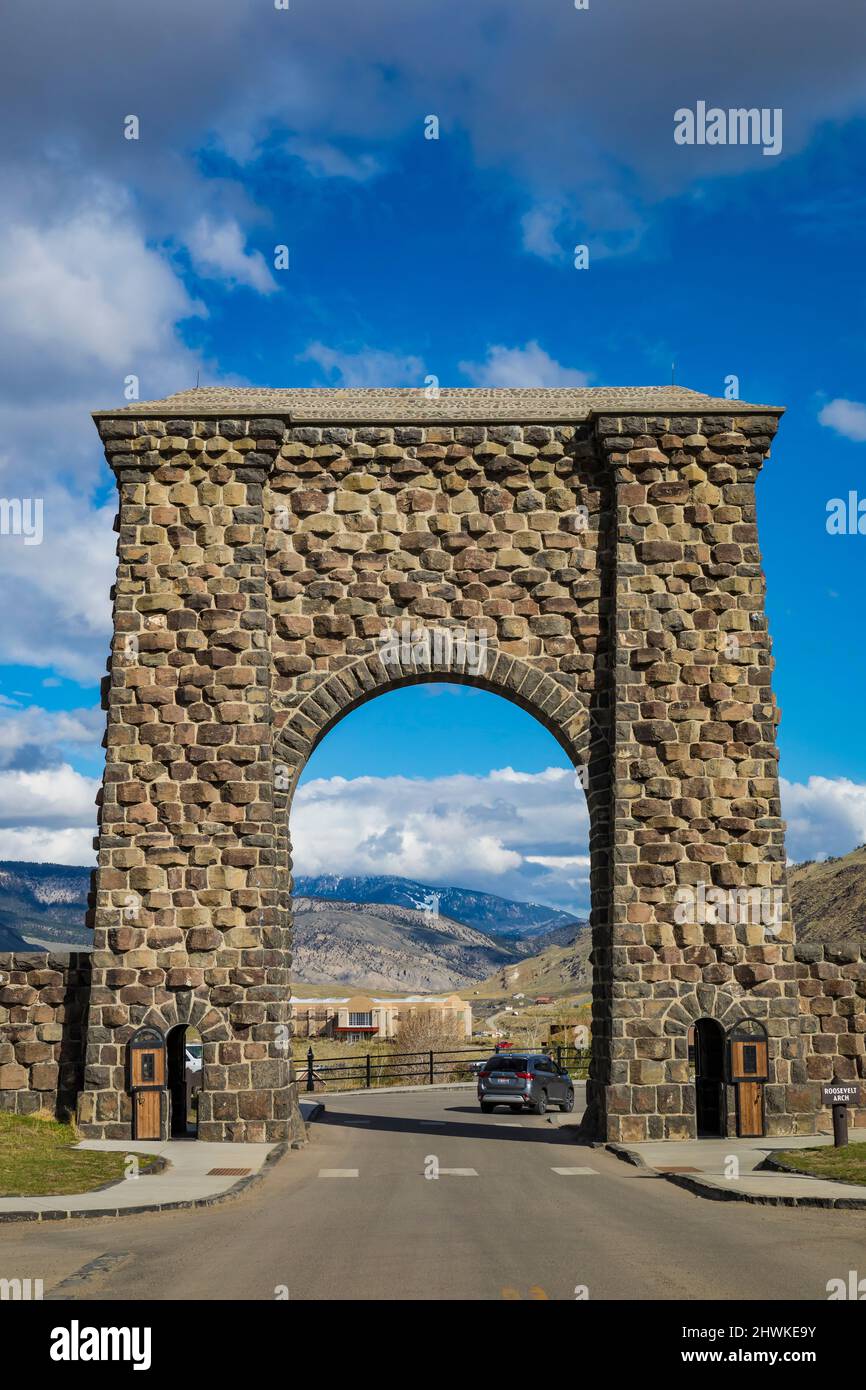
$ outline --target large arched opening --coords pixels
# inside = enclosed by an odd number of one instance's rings
[[[516,886],[513,877],[503,881],[451,867],[433,853],[428,861],[411,858],[408,876],[430,885],[471,889],[547,903],[553,915],[559,906],[588,922],[581,945],[585,956],[591,939],[593,949],[584,978],[585,997],[578,1014],[573,1000],[557,1013],[556,1029],[540,1028],[534,1041],[560,1056],[588,1051],[591,1037],[596,1038],[588,1080],[581,1063],[579,1105],[583,1110],[585,1080],[588,1107],[591,1113],[595,1088],[606,1085],[609,1077],[610,1005],[607,824],[609,800],[609,766],[605,738],[589,714],[557,681],[540,675],[512,657],[496,672],[468,674],[444,670],[411,670],[371,685],[369,662],[336,684],[340,702],[306,701],[283,725],[277,748],[278,765],[275,795],[276,823],[285,840],[279,857],[286,874],[285,889],[290,908],[289,857],[294,856],[294,874],[300,872],[302,890],[310,872],[309,838],[297,826],[305,800],[304,789],[320,780],[317,768],[333,737],[343,753],[324,760],[328,775],[339,783],[345,761],[359,773],[351,752],[377,722],[380,741],[383,724],[404,735],[407,726],[419,740],[424,737],[423,721],[407,719],[405,705],[398,711],[399,695],[446,694],[478,696],[478,705],[468,718],[484,724],[484,712],[501,707],[514,717],[490,768],[515,768],[517,777],[544,774],[558,781],[558,806],[573,809],[571,826],[536,856],[558,866],[566,859],[573,860],[576,898],[566,905],[551,873],[548,885],[539,870],[529,889]],[[304,1001],[301,1032],[307,1040],[294,1062],[303,1088],[307,1074],[306,1056],[316,1033],[333,1032],[340,1000],[331,996],[331,1025],[315,1001],[316,991],[298,992],[306,983],[293,968],[293,994]],[[319,853],[312,868],[321,873],[376,873],[375,853],[346,858],[344,834],[339,863],[328,866]],[[345,784],[319,791],[319,802],[330,800],[325,815],[346,795]],[[369,748],[368,777],[374,778],[382,743]],[[382,873],[399,872],[401,856],[390,853]],[[335,810],[323,838],[330,841],[341,815]],[[489,821],[479,830],[477,823],[466,830],[469,841],[490,829]],[[528,774],[523,745],[530,743],[535,762]],[[440,765],[453,773],[459,769],[453,757],[444,757]],[[412,778],[412,757],[404,755],[403,775]],[[374,706],[384,714],[378,721],[366,718]],[[538,826],[538,850],[544,844],[546,827]],[[346,978],[343,986],[360,987],[367,982]],[[551,1015],[557,1012],[559,995],[551,996]],[[461,714],[455,710],[452,728],[461,726]],[[395,717],[389,721],[384,712],[393,704]],[[490,1030],[483,1029],[474,1033],[476,1042]],[[531,941],[527,941],[525,955],[533,956]],[[506,819],[515,809],[504,804]],[[380,834],[377,849],[388,838]],[[463,700],[462,723],[466,718],[466,704]],[[539,1018],[547,1012],[539,1005]]]

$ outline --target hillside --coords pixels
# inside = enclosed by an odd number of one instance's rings
[[[435,889],[421,883],[392,877],[346,878],[296,879],[293,977],[298,983],[346,985],[400,991],[433,991],[464,988],[484,980],[498,968],[519,960],[528,953],[524,937],[540,946],[573,936],[580,923],[569,915],[468,890],[447,887]],[[93,936],[83,923],[91,871],[82,867],[4,861],[0,865],[0,951],[20,951],[38,947],[91,946]],[[430,911],[438,894],[438,915]],[[338,889],[353,897],[340,900]]]
[[[0,861],[0,951],[34,949],[34,944],[53,946],[91,946],[93,933],[83,924],[91,871],[85,867],[11,861]]]
[[[295,899],[293,979],[297,982],[350,985],[367,988],[432,992],[463,987],[484,979],[495,968],[519,959],[523,949],[496,941],[485,934],[443,915],[429,922],[419,910],[389,904],[341,902],[303,897]]]
[[[587,924],[575,934],[568,943],[549,945],[539,953],[512,964],[506,964],[485,979],[473,994],[473,999],[509,999],[519,993],[531,999],[541,995],[549,995],[557,999],[588,993],[591,989],[591,972],[589,961],[591,946],[591,935]]]
[[[365,904],[391,904],[402,907],[420,909],[433,897],[438,897],[438,910],[444,915],[487,934],[502,938],[526,938],[547,933],[559,928],[572,928],[580,921],[572,915],[538,904],[512,901],[490,894],[452,887],[435,886],[394,876],[353,876],[322,875],[318,876],[298,876],[295,880],[295,891],[299,896]]]
[[[849,854],[821,862],[813,861],[806,862],[789,869],[789,880],[793,917],[798,941],[831,941],[844,937],[866,940],[866,845],[861,845]]]

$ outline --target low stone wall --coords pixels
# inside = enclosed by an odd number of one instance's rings
[[[82,1086],[85,1015],[89,998],[91,957],[89,952],[55,953],[43,952],[0,954],[0,1109],[28,1115],[44,1108],[60,1116],[74,1114],[76,1097]]]
[[[806,1040],[805,1061],[809,1083],[837,1081],[860,1083],[866,1095],[866,945],[842,941],[834,944],[805,942],[794,947],[800,1000],[801,1034]],[[829,1108],[818,1106],[818,1127],[821,1132],[832,1131],[832,1114]],[[866,1107],[849,1111],[849,1122],[866,1126]]]

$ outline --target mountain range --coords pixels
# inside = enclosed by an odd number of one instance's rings
[[[437,887],[397,877],[321,877],[299,877],[294,884],[294,978],[311,985],[335,984],[400,991],[459,989],[484,980],[496,971],[550,945],[574,942],[585,924],[570,914],[459,888]],[[87,868],[0,861],[0,951],[90,946],[93,936],[83,922],[91,872]]]
[[[312,985],[338,984],[398,991],[459,989],[486,981],[514,984],[514,970],[530,957],[533,986],[548,992],[556,984],[587,983],[589,932],[581,918],[534,903],[523,903],[463,888],[435,886],[397,876],[299,876],[295,881],[294,979]],[[93,937],[83,921],[91,870],[83,867],[0,860],[0,951],[90,946]],[[866,845],[847,855],[790,867],[789,876],[793,915],[799,941],[828,941],[844,938],[866,939]]]
[[[362,904],[389,904],[411,909],[435,908],[439,913],[496,938],[521,940],[546,934],[561,927],[570,928],[578,919],[570,914],[537,904],[512,901],[491,894],[452,887],[435,886],[396,876],[353,876],[321,875],[315,877],[297,876],[294,887],[296,896]]]
[[[0,861],[0,951],[27,951],[38,947],[90,947],[93,933],[85,926],[84,919],[91,874],[90,868],[15,861]]]

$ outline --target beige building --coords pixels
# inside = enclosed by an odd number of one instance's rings
[[[440,1021],[456,1021],[460,1035],[467,1040],[472,1036],[472,1007],[456,994],[442,995],[414,995],[400,998],[390,997],[374,997],[358,994],[353,996],[320,998],[293,997],[289,1002],[295,1037],[332,1037],[354,1042],[366,1039],[392,1039],[398,1035],[401,1021],[408,1013],[422,1011],[435,1014]]]

